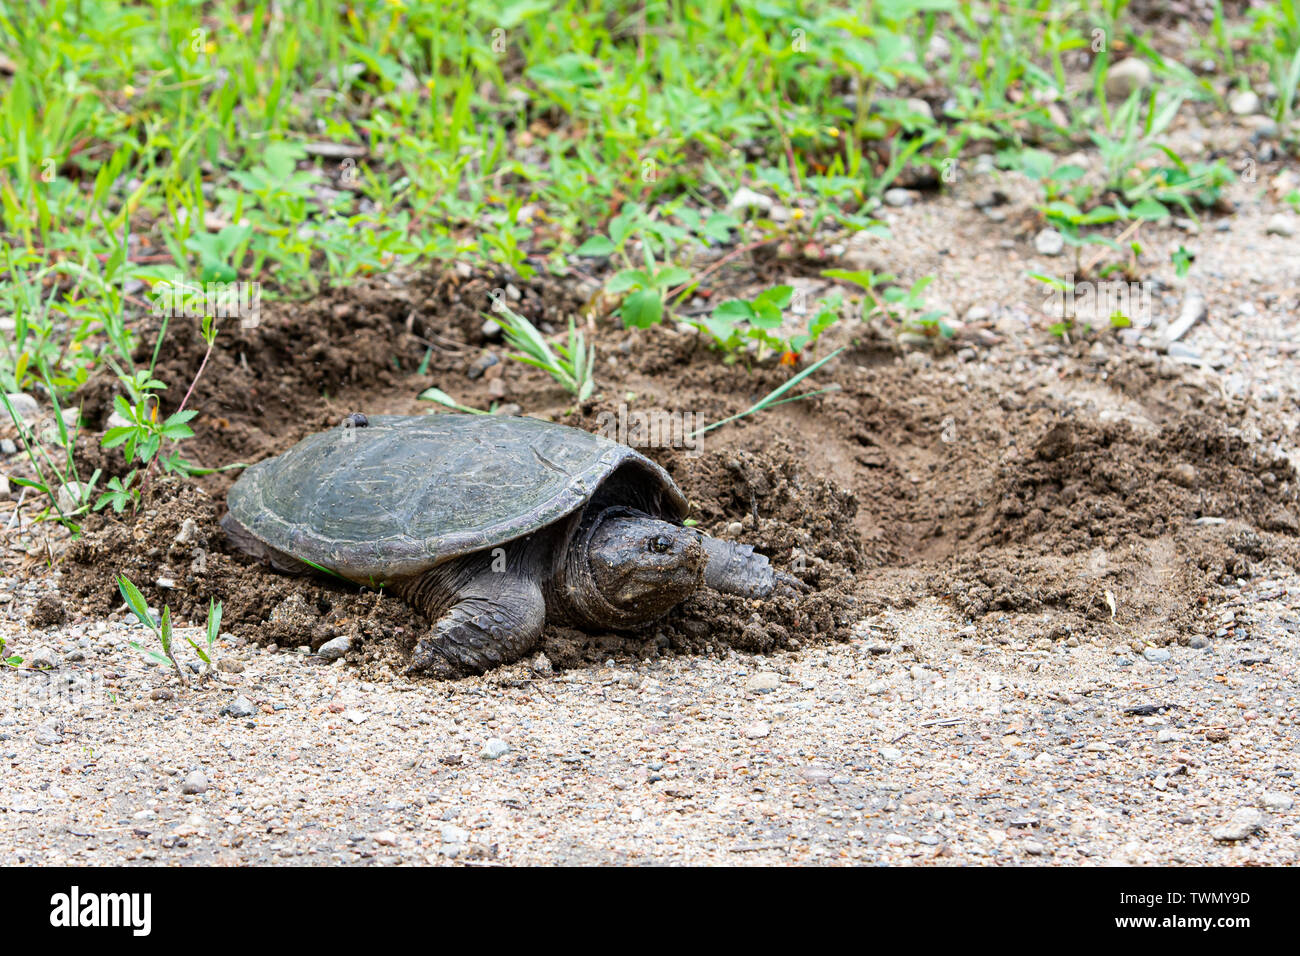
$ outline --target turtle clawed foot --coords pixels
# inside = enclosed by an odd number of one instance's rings
[[[465,668],[458,666],[439,651],[432,639],[421,640],[412,655],[411,662],[402,672],[403,676],[425,675],[443,680],[454,680],[467,676],[468,672]]]

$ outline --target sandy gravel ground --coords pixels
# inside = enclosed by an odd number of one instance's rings
[[[65,632],[45,645],[63,664],[48,674],[24,673],[0,717],[0,750],[7,778],[0,794],[0,862],[45,864],[194,863],[834,863],[1290,863],[1300,859],[1300,815],[1296,811],[1296,691],[1300,580],[1258,582],[1221,612],[1246,638],[1142,655],[1125,648],[1047,642],[988,644],[935,603],[865,622],[859,640],[770,657],[679,658],[549,674],[541,660],[454,685],[363,682],[345,663],[257,648],[235,649],[223,684],[176,695],[149,692],[167,682],[123,645],[133,635],[120,623],[81,636]]]

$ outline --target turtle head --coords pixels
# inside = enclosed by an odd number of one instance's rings
[[[699,534],[689,529],[625,508],[613,508],[603,511],[587,529],[582,546],[570,558],[584,562],[586,573],[577,574],[596,595],[579,595],[584,615],[608,626],[631,626],[653,620],[689,596],[701,584],[707,559]]]

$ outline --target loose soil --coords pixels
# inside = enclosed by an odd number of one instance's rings
[[[1183,367],[1152,353],[1040,342],[1035,364],[989,366],[953,349],[903,351],[885,331],[846,320],[829,335],[846,350],[808,382],[839,390],[752,416],[705,434],[698,448],[644,448],[681,484],[703,531],[746,540],[812,586],[805,597],[756,601],[702,593],[638,635],[589,634],[548,626],[540,649],[557,667],[631,656],[792,649],[809,642],[847,639],[865,614],[938,596],[986,633],[1041,626],[1040,637],[1183,643],[1207,631],[1214,592],[1262,571],[1300,566],[1300,485],[1292,463],[1272,450],[1281,437],[1245,427],[1241,409]],[[790,369],[725,362],[693,333],[667,326],[639,332],[588,319],[599,358],[596,396],[577,409],[544,373],[512,361],[483,332],[483,315],[495,295],[508,295],[521,312],[555,327],[591,305],[573,278],[540,277],[529,283],[451,271],[409,277],[385,276],[330,291],[311,302],[265,304],[257,326],[224,330],[190,401],[200,412],[186,456],[207,467],[260,460],[358,410],[368,414],[446,412],[415,396],[434,384],[467,405],[513,404],[524,413],[594,430],[603,413],[659,409],[715,420],[737,413],[789,378]],[[225,602],[224,629],[265,644],[318,646],[341,634],[352,638],[351,658],[373,678],[396,672],[428,621],[390,596],[318,578],[279,575],[228,548],[218,524],[235,469],[189,483],[155,479],[139,514],[92,516],[62,562],[65,612],[102,618],[120,606],[114,575],[127,574],[156,606],[200,623],[211,598]],[[203,359],[203,344],[187,322],[168,327],[158,377],[173,384],[190,382]],[[100,376],[83,388],[83,419],[91,436],[106,428],[115,382]],[[121,471],[118,453],[101,453],[92,437],[79,445],[86,465]]]

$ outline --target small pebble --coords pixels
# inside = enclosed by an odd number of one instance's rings
[[[42,746],[56,746],[63,743],[63,734],[56,721],[46,721],[39,726],[34,737],[35,743]]]
[[[1108,71],[1105,82],[1105,91],[1108,97],[1125,99],[1135,91],[1146,88],[1151,84],[1153,77],[1151,67],[1143,61],[1135,58],[1127,58],[1112,66]]]
[[[1042,256],[1055,257],[1061,255],[1065,247],[1064,237],[1056,229],[1046,228],[1037,233],[1034,239],[1035,250]]]
[[[351,644],[350,638],[346,636],[340,636],[329,641],[322,645],[317,652],[319,657],[328,661],[333,661],[342,657],[350,650]]]
[[[1213,839],[1222,842],[1239,842],[1247,839],[1262,827],[1264,820],[1263,814],[1258,810],[1252,807],[1245,807],[1236,811],[1226,823],[1211,829],[1210,834]]]
[[[1291,238],[1296,234],[1297,228],[1296,216],[1286,213],[1276,213],[1267,220],[1266,230],[1268,234]]]
[[[1294,798],[1289,794],[1276,791],[1267,791],[1260,796],[1260,807],[1277,812],[1290,811],[1294,805]]]
[[[46,669],[58,668],[60,662],[58,656],[48,647],[42,646],[33,651],[27,660],[30,665],[37,668]]]
[[[755,211],[762,213],[768,213],[774,204],[774,200],[742,185],[733,195],[727,205],[728,211],[734,212]]]
[[[781,682],[779,674],[768,672],[763,672],[755,675],[747,680],[745,686],[746,691],[756,694],[763,694],[772,692],[779,688]]]
[[[1258,113],[1261,105],[1259,96],[1250,89],[1237,91],[1227,99],[1229,109],[1234,115],[1245,116]]]
[[[221,708],[219,715],[237,718],[244,718],[252,716],[256,713],[256,709],[252,702],[243,696],[237,696],[235,699]]]

